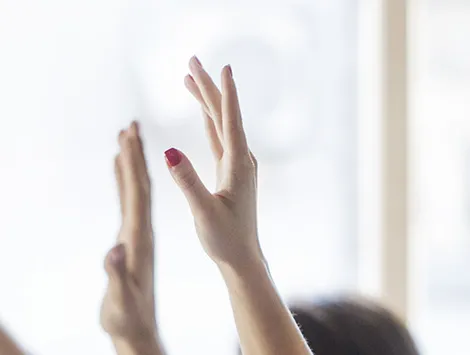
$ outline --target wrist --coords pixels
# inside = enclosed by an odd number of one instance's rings
[[[265,277],[269,277],[269,270],[264,256],[260,254],[260,255],[253,256],[245,258],[236,263],[218,263],[217,265],[223,277],[226,282],[239,281],[248,281],[252,280],[255,281],[258,279]]]

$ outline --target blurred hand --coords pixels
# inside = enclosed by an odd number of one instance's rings
[[[3,355],[24,355],[25,353],[24,351],[20,349],[19,345],[15,342],[13,338],[7,334],[5,330],[0,326],[0,354]]]
[[[135,121],[127,130],[121,131],[119,138],[120,151],[115,160],[115,173],[120,197],[122,224],[117,240],[117,245],[110,250],[105,260],[105,268],[109,277],[108,287],[102,304],[101,315],[101,323],[103,328],[111,337],[118,349],[123,347],[136,349],[155,342],[156,328],[154,297],[154,244],[151,220],[151,189],[141,140],[137,125]]]
[[[202,183],[187,157],[181,152],[173,148],[165,152],[168,167],[174,179],[185,195],[192,211],[198,236],[207,254],[218,264],[227,264],[231,266],[243,266],[246,261],[262,259],[257,232],[257,162],[248,147],[241,116],[237,93],[230,66],[224,67],[222,71],[222,94],[197,59],[193,57],[190,62],[191,74],[185,78],[185,85],[202,106],[207,134],[216,164],[216,193],[210,193]]]

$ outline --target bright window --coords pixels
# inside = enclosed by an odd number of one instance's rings
[[[0,83],[2,128],[0,143],[3,149],[1,182],[2,240],[5,246],[0,249],[0,278],[5,286],[0,295],[1,320],[36,354],[112,354],[111,345],[98,326],[98,311],[106,280],[102,267],[102,258],[114,241],[119,219],[112,165],[117,130],[135,116],[143,121],[150,167],[155,181],[155,222],[157,238],[158,294],[159,316],[166,346],[171,354],[228,354],[235,351],[237,342],[225,289],[215,267],[205,257],[196,238],[187,205],[165,169],[162,152],[173,145],[188,153],[207,185],[212,186],[213,166],[204,135],[198,108],[182,85],[189,57],[196,52],[216,79],[222,65],[231,62],[240,89],[244,116],[252,148],[260,161],[260,230],[262,242],[280,290],[290,300],[356,288],[357,271],[356,200],[356,109],[357,5],[355,1],[283,1],[276,4],[248,1],[86,1],[48,1],[2,1],[0,13],[1,42]]]

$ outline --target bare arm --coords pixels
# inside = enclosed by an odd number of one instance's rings
[[[228,289],[240,339],[242,352],[246,355],[271,354],[303,354],[308,355],[312,354],[303,338],[288,309],[277,292],[275,285],[264,262],[260,260],[246,263],[243,267],[238,269],[228,266],[221,266],[220,269]]]
[[[0,355],[24,355],[24,353],[18,346],[12,338],[8,335],[4,329],[0,327]]]
[[[184,79],[188,89],[202,106],[209,140],[217,167],[217,185],[215,193],[210,193],[200,180],[188,159],[183,153],[174,149],[168,151],[167,158],[168,167],[173,177],[187,198],[193,214],[199,239],[207,254],[219,267],[228,288],[242,348],[245,355],[312,355],[292,316],[280,297],[264,263],[257,233],[257,161],[248,146],[242,122],[237,93],[230,66],[226,66],[222,72],[222,93],[217,87],[197,59],[193,58],[190,63],[191,74]]]

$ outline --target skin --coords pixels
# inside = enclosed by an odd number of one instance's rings
[[[0,327],[0,354],[3,355],[24,355],[24,353],[19,347],[13,339]]]
[[[242,122],[237,92],[230,67],[226,65],[222,72],[222,93],[217,87],[197,59],[193,57],[190,62],[191,74],[185,78],[185,85],[202,107],[207,134],[216,165],[217,182],[215,192],[211,193],[202,183],[189,160],[182,152],[174,149],[166,157],[168,169],[174,180],[187,199],[193,215],[198,237],[204,250],[219,269],[228,289],[242,349],[244,354],[253,355],[275,354],[310,355],[310,351],[289,311],[280,297],[270,276],[259,242],[257,228],[257,161],[248,146]],[[118,237],[118,245],[111,250],[104,264],[109,276],[109,286],[103,303],[102,318],[103,328],[110,334],[119,355],[162,354],[163,350],[159,340],[155,319],[153,284],[153,238],[150,205],[150,184],[138,128],[134,122],[130,128],[122,132],[119,139],[121,150],[116,160],[116,173],[121,199],[123,224]]]
[[[243,126],[237,91],[230,66],[223,67],[221,78],[221,93],[197,58],[193,57],[190,62],[190,74],[185,79],[185,85],[202,107],[208,137],[216,165],[216,193],[210,193],[198,177],[187,157],[181,154],[182,161],[176,166],[169,166],[170,172],[187,199],[193,215],[198,236],[203,248],[219,269],[228,289],[242,349],[244,355],[284,354],[297,355],[312,354],[288,309],[280,297],[270,276],[259,242],[257,228],[257,162],[249,148]]]
[[[120,132],[119,139],[120,152],[115,159],[115,173],[120,198],[122,221],[121,229],[117,237],[117,244],[109,252],[105,260],[105,268],[109,277],[108,287],[102,304],[101,315],[101,323],[103,328],[110,336],[118,354],[123,355],[160,355],[164,353],[159,339],[155,316],[154,277],[154,240],[151,219],[151,188],[141,140],[137,123],[133,122],[129,128]]]
[[[168,169],[190,205],[199,239],[203,248],[219,269],[228,289],[242,349],[245,355],[285,354],[294,355],[312,355],[288,309],[280,297],[270,276],[259,242],[257,228],[257,161],[248,146],[243,127],[237,92],[230,67],[226,65],[222,72],[222,91],[221,93],[195,56],[190,63],[191,74],[185,78],[186,86],[202,107],[209,141],[217,167],[217,184],[215,193],[210,193],[203,184],[186,156],[181,151],[173,150],[173,158],[177,155],[177,163],[167,154]],[[118,139],[120,150],[115,160],[115,169],[121,208],[122,222],[115,246],[108,252],[104,263],[109,279],[101,310],[101,325],[110,336],[118,355],[164,355],[156,323],[154,287],[154,237],[151,219],[151,186],[138,124],[134,121],[130,127],[120,132]],[[23,355],[12,339],[0,330],[0,355]]]
[[[108,287],[101,307],[101,323],[104,330],[109,334],[118,354],[123,355],[163,355],[164,351],[160,341],[155,319],[154,282],[154,241],[151,222],[150,193],[150,183],[137,123],[133,122],[130,127],[119,134],[120,151],[115,160],[115,170],[121,206],[122,223],[116,244],[109,252],[105,259],[105,268],[109,277]],[[25,355],[14,341],[0,327],[0,355]]]

